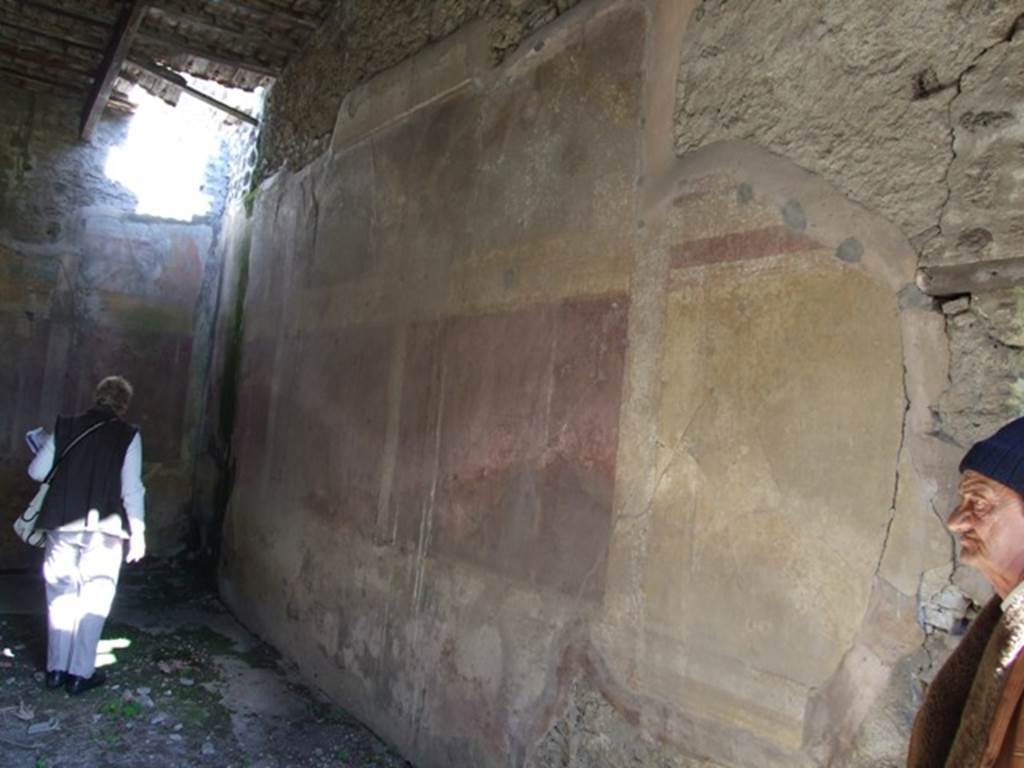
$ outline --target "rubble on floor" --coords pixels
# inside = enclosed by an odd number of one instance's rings
[[[203,588],[202,578],[177,564],[149,563],[143,568],[126,569],[98,654],[109,676],[107,684],[77,697],[44,688],[45,621],[42,585],[24,575],[0,577],[0,584],[9,597],[0,601],[0,762],[10,768],[174,767],[209,766],[244,768],[326,767],[339,768],[398,768],[409,765],[358,722],[318,692],[308,689],[277,654],[234,621],[213,593]]]

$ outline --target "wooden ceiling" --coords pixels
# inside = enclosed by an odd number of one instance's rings
[[[156,94],[173,101],[181,91],[196,93],[181,77],[181,73],[193,74],[228,86],[251,89],[275,79],[321,24],[333,0],[92,0],[0,0],[0,81],[22,88],[76,99],[82,103],[81,132],[88,140],[106,106],[128,107],[122,94],[129,83],[137,83]]]

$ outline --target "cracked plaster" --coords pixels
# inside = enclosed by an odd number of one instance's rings
[[[960,89],[955,86],[986,52],[1004,41],[1024,8],[1024,2],[896,3],[874,0],[855,3],[827,0],[798,4],[781,14],[773,0],[755,0],[740,7],[722,0],[709,0],[698,7],[685,40],[679,80],[676,119],[676,151],[680,155],[713,141],[732,138],[752,141],[823,176],[855,200],[899,225],[909,237],[936,227],[950,192],[944,181],[951,161],[951,105]],[[939,85],[922,94],[914,88],[923,71]],[[974,82],[967,78],[962,89],[970,90]]]
[[[1017,36],[1020,18],[1016,18],[1003,40],[982,50],[956,80],[955,94],[949,103],[950,161],[944,179],[947,195],[942,207],[936,233],[923,244],[922,263],[927,266],[941,266],[1004,259],[1018,254],[1017,244],[1024,231],[1024,217],[1020,212],[1020,203],[1024,195],[1024,188],[1017,171],[1021,131],[1019,127],[1024,97],[1024,41]]]
[[[794,183],[785,162],[771,166],[761,155],[749,155],[729,194],[738,206],[755,202],[790,230],[808,234],[824,246],[816,257],[833,268],[869,268],[889,289],[902,319],[903,381],[895,384],[892,423],[901,425],[885,458],[887,483],[863,519],[875,524],[852,555],[844,549],[836,570],[863,568],[867,580],[857,580],[854,617],[843,625],[809,681],[781,672],[773,684],[798,690],[797,703],[809,682],[817,685],[820,723],[843,722],[840,734],[798,732],[803,710],[789,701],[794,720],[780,716],[771,738],[807,743],[820,761],[845,750],[867,765],[899,753],[912,703],[906,689],[952,644],[947,631],[921,633],[912,604],[922,596],[948,612],[931,614],[936,628],[952,628],[960,611],[969,616],[971,589],[950,566],[951,542],[938,513],[950,491],[941,485],[957,447],[933,430],[936,404],[947,379],[943,317],[912,284],[909,248],[924,246],[933,232],[949,193],[943,185],[950,158],[948,117],[955,92],[973,85],[965,73],[988,50],[1000,45],[1013,18],[1006,6],[964,2],[954,9],[932,3],[934,13],[914,14],[905,7],[875,2],[848,7],[837,2],[815,2],[782,17],[773,2],[752,2],[737,11],[734,3],[702,2],[683,44],[675,147],[686,165],[703,145],[731,137],[764,146],[825,178],[864,209],[830,197],[811,173]],[[609,595],[594,637],[618,678],[658,688],[663,674],[661,649],[649,638],[623,643],[619,626],[657,626],[659,617],[645,591],[648,562],[663,544],[654,506],[667,490],[693,489],[704,471],[686,426],[677,434],[647,435],[643,421],[655,417],[661,387],[658,358],[666,341],[663,324],[668,238],[636,258],[630,314],[632,372],[623,408],[619,476],[629,487],[616,506],[618,535],[608,578],[621,593]],[[573,693],[574,707],[597,723],[612,713],[589,693]],[[420,562],[415,589],[424,602],[418,611],[438,610],[439,590],[425,580]],[[729,205],[721,205],[708,220],[733,233],[741,218]],[[422,701],[413,705],[416,739],[433,725]],[[701,740],[677,722],[658,737]],[[548,731],[554,742],[549,764],[557,766],[565,728]],[[751,445],[765,470],[770,481],[775,469],[764,445]],[[950,315],[949,323],[980,322],[973,307]],[[788,179],[789,189],[765,194],[765,177]],[[670,661],[686,666],[686,652],[700,656],[699,644],[689,644]],[[758,499],[770,507],[778,490],[768,481]],[[849,683],[866,669],[872,684],[854,691]],[[738,713],[712,694],[702,704],[723,707],[727,718]],[[717,732],[715,750],[742,749]],[[518,693],[515,707],[529,707],[530,696]],[[903,228],[895,235],[875,213]],[[766,765],[744,754],[734,763]],[[532,661],[543,666],[546,657],[534,647]],[[834,710],[853,702],[848,720]],[[741,155],[741,147],[725,145],[722,152]],[[575,719],[571,706],[559,724]],[[571,613],[581,610],[577,593]],[[658,218],[645,209],[646,222]],[[516,285],[504,278],[505,291]]]
[[[950,384],[939,405],[941,431],[959,445],[968,445],[988,435],[1011,418],[1024,415],[1024,402],[1019,395],[1024,369],[1024,288],[1012,288],[977,295],[972,299],[969,310],[947,317],[947,325],[951,348]]]
[[[729,3],[713,1],[698,6],[686,36],[679,74],[675,145],[680,156],[722,138],[742,139],[769,149],[828,179],[860,204],[897,224],[920,257],[919,285],[930,294],[954,296],[942,308],[945,316],[926,319],[930,335],[949,336],[949,366],[916,355],[914,337],[904,347],[917,360],[907,370],[928,370],[918,404],[932,404],[908,415],[914,429],[910,454],[900,461],[896,498],[877,575],[920,602],[924,659],[905,673],[926,680],[955,643],[955,634],[991,592],[972,569],[954,567],[955,543],[944,529],[945,511],[952,505],[956,463],[966,446],[1024,412],[1020,288],[1021,270],[1018,246],[1024,227],[1021,217],[1021,115],[1024,110],[1024,45],[1018,32],[1024,3],[841,3],[824,0],[795,7],[783,16],[772,2]],[[851,754],[877,756],[900,729],[882,719],[904,717],[913,709],[898,705],[898,675],[854,742]],[[918,307],[928,313],[927,298]]]

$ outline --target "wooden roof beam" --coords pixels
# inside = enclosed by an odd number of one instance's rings
[[[17,0],[18,4],[23,6],[27,6],[38,9],[47,13],[73,19],[87,25],[105,28],[109,28],[117,19],[113,17],[105,18],[98,18],[81,13],[74,10],[38,0]]]
[[[319,23],[314,19],[291,12],[269,3],[258,0],[213,0],[213,4],[233,7],[244,13],[263,16],[265,18],[272,19],[280,23],[303,28],[310,32],[319,29]]]
[[[69,61],[67,57],[25,48],[11,47],[0,42],[0,62],[12,65],[19,62],[27,66],[35,68],[34,72],[47,71],[58,71],[68,73],[75,77],[84,78],[87,85],[91,83],[93,68],[81,62]]]
[[[72,103],[80,101],[83,96],[81,93],[77,93],[62,89],[43,83],[38,83],[23,76],[6,72],[0,68],[0,86],[6,86],[11,87],[21,92],[45,95],[51,98],[63,99]]]
[[[196,45],[183,37],[166,33],[155,33],[143,31],[138,34],[138,42],[145,46],[160,49],[164,55],[176,56],[184,54],[204,59],[213,63],[225,65],[272,77],[278,77],[285,66],[252,61],[236,53],[229,53]]]
[[[87,36],[73,35],[69,36],[66,31],[49,28],[44,30],[37,27],[28,26],[24,23],[13,22],[5,19],[0,22],[0,34],[9,29],[23,35],[27,35],[59,42],[78,48],[100,53],[104,51],[103,44],[94,43],[93,38]],[[0,11],[4,11],[4,4],[0,2]],[[24,21],[31,23],[28,19]]]
[[[43,37],[30,37],[24,34],[8,33],[4,28],[0,26],[0,48],[7,46],[19,51],[42,54],[58,55],[86,68],[90,73],[94,72],[99,65],[101,57],[96,52],[86,48],[79,48],[65,41],[58,41]]]
[[[124,7],[115,27],[100,68],[95,77],[94,82],[84,109],[81,124],[81,135],[83,139],[90,140],[110,96],[132,41],[146,12],[146,4],[141,0],[131,0]]]
[[[80,86],[70,83],[62,82],[43,77],[35,73],[27,73],[16,68],[0,65],[0,74],[6,75],[8,79],[17,79],[46,86],[49,88],[58,90],[70,94],[80,95],[85,93],[86,89],[84,86]]]
[[[134,65],[162,80],[175,86],[183,92],[240,120],[255,126],[259,124],[258,120],[247,113],[230,106],[201,91],[190,86],[184,77],[173,71],[150,62],[132,60]]]
[[[150,9],[160,16],[166,17],[188,25],[243,42],[256,42],[261,49],[273,51],[282,56],[286,57],[298,50],[298,45],[291,43],[283,46],[278,38],[264,34],[256,27],[246,31],[237,25],[222,26],[222,22],[207,20],[191,14],[185,7],[171,3],[165,3],[158,7],[154,7]]]

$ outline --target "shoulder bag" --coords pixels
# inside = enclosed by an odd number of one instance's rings
[[[36,530],[36,523],[40,513],[52,479],[59,465],[74,447],[87,436],[106,424],[111,423],[115,419],[107,419],[85,430],[68,445],[54,463],[38,490],[26,509],[14,522],[13,527],[16,534],[22,541],[31,546],[44,547],[46,540],[46,531]]]

